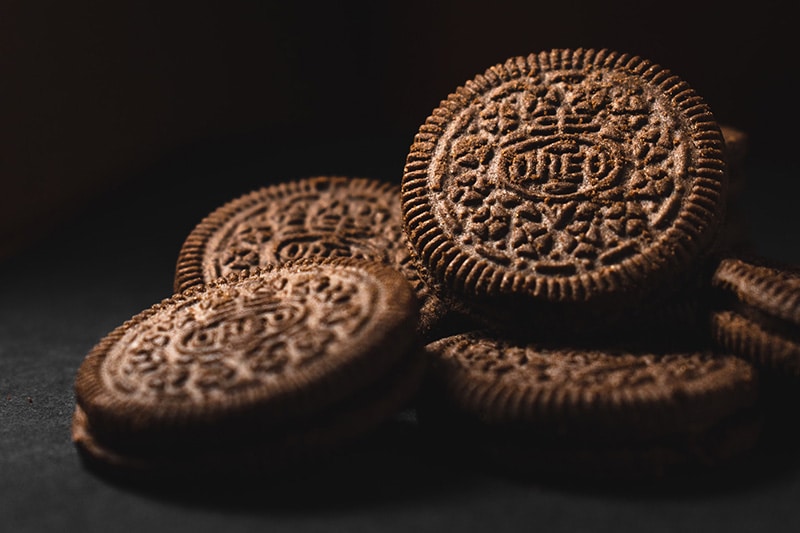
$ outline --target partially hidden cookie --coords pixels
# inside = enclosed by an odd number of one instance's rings
[[[749,150],[749,136],[745,131],[735,126],[728,124],[720,124],[720,129],[723,136],[726,156],[732,181],[739,177],[743,177],[742,174],[744,163]]]
[[[722,256],[754,253],[755,245],[751,229],[750,216],[750,211],[742,198],[733,200],[728,203],[725,216],[725,222],[715,247],[717,254]]]
[[[410,258],[402,227],[398,186],[377,180],[336,176],[319,176],[283,182],[256,190],[228,202],[204,218],[192,231],[183,244],[177,261],[174,288],[178,291],[208,282],[231,273],[306,258],[353,257],[382,261],[399,269],[411,282],[421,303],[420,329],[425,332],[433,326],[445,309],[443,303],[431,294]]]
[[[749,137],[746,132],[736,127],[726,124],[720,125],[724,141],[726,158],[728,166],[729,182],[727,197],[724,226],[715,247],[722,253],[732,254],[749,253],[753,250],[753,242],[750,234],[749,211],[746,204],[746,189],[747,183],[745,163],[749,148]]]
[[[417,302],[406,278],[386,264],[348,258],[306,261],[230,275],[184,291],[145,310],[111,332],[88,354],[77,372],[75,386],[77,406],[72,434],[78,448],[96,462],[154,473],[172,473],[198,466],[192,459],[218,457],[213,466],[220,472],[243,470],[257,466],[275,468],[294,457],[326,452],[329,447],[359,436],[407,404],[420,382],[424,363],[417,358]]]
[[[552,315],[556,303],[570,308],[569,313],[557,313],[558,320],[588,306],[602,311],[620,305],[631,306],[662,286],[679,284],[709,251],[722,224],[727,178],[721,130],[701,97],[675,74],[645,59],[608,50],[556,49],[523,57],[514,57],[483,72],[452,93],[421,125],[407,156],[401,188],[404,225],[413,253],[429,274],[432,284],[439,292],[458,296],[468,308],[476,298],[503,308],[508,295],[523,313],[527,304],[542,312],[530,321]]]
[[[515,342],[484,331],[445,338],[425,347],[430,363],[429,378],[420,402],[420,420],[451,433],[464,432],[463,440],[479,443],[489,454],[504,450],[495,458],[512,462],[519,471],[615,478],[664,475],[696,466],[716,466],[751,450],[758,438],[760,421],[756,408],[758,396],[758,375],[753,366],[740,358],[703,351],[673,351],[552,346]]]
[[[800,378],[800,270],[796,266],[786,265],[756,257],[730,257],[721,260],[712,278],[712,286],[717,290],[718,298],[716,308],[711,317],[712,336],[719,346],[731,352],[746,358],[759,366],[792,378]]]

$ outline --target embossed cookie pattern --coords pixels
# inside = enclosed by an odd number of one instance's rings
[[[388,201],[396,197],[390,187],[371,186],[363,181],[335,180],[318,180],[292,187],[284,187],[271,202],[258,202],[243,208],[225,220],[215,236],[211,239],[205,253],[204,277],[208,280],[255,267],[278,264],[310,257],[350,257],[382,260],[390,263],[402,247],[399,206]]]
[[[233,288],[220,287],[199,298],[188,299],[177,308],[167,307],[158,311],[134,328],[130,328],[110,350],[102,365],[101,375],[107,389],[120,397],[127,397],[138,403],[156,405],[163,402],[206,403],[216,401],[229,402],[231,395],[244,394],[250,389],[260,389],[271,384],[295,380],[312,366],[330,364],[325,360],[362,334],[363,327],[375,312],[380,288],[374,279],[351,271],[339,272],[331,271],[322,275],[312,272],[273,275],[264,280],[252,279]]]
[[[364,178],[328,177],[322,176],[286,182],[251,192],[222,206],[196,226],[183,245],[176,269],[175,287],[178,291],[235,273],[299,260],[344,257],[381,261],[400,270],[411,284],[423,307],[423,315],[433,322],[441,304],[433,295],[412,261],[402,226],[398,186]]]
[[[598,350],[580,350],[564,348],[550,349],[518,345],[505,341],[481,342],[467,336],[461,341],[447,346],[446,355],[471,372],[482,376],[491,381],[517,382],[529,386],[551,389],[563,387],[586,398],[610,394],[622,396],[638,395],[655,397],[679,388],[704,385],[745,365],[731,358],[723,358],[708,352],[682,354],[628,353],[616,353]]]
[[[650,247],[675,220],[686,191],[687,169],[695,155],[683,131],[687,127],[670,102],[652,87],[637,81],[633,76],[618,72],[557,70],[507,82],[474,99],[468,108],[453,117],[431,162],[432,201],[436,218],[460,247],[506,268],[556,275],[579,274],[617,263]]]

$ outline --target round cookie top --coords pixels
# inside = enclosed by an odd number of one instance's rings
[[[720,129],[705,103],[686,83],[667,70],[641,58],[605,50],[565,49],[512,58],[473,78],[442,102],[420,129],[408,153],[402,184],[402,209],[409,243],[442,290],[474,296],[521,294],[547,301],[578,302],[640,289],[652,280],[665,281],[686,272],[710,246],[721,221],[726,173]]]
[[[356,392],[379,377],[404,356],[415,342],[416,301],[408,282],[399,272],[384,264],[347,258],[322,261],[306,261],[220,278],[204,286],[191,288],[145,310],[110,333],[87,355],[76,376],[76,398],[97,431],[136,438],[173,433],[180,436],[193,429],[214,431],[221,422],[237,421],[235,428],[310,414]]]
[[[764,260],[747,259],[731,257],[722,259],[712,277],[712,286],[731,294],[740,303],[777,318],[800,326],[800,269],[780,266],[776,264],[769,264]]]
[[[410,282],[422,306],[421,317],[423,328],[437,320],[443,305],[430,291],[412,262],[403,230],[398,186],[373,179],[336,176],[318,176],[280,183],[253,191],[223,205],[203,219],[192,231],[183,244],[177,261],[174,287],[177,292],[236,272],[308,258],[354,257],[381,261],[400,270]]]
[[[690,432],[709,427],[755,401],[757,376],[752,366],[742,359],[705,352],[669,352],[575,348],[516,342],[480,332],[473,332],[442,339],[426,346],[426,352],[431,358],[432,382],[446,403],[463,413],[489,424],[520,425],[538,430],[545,434],[561,432],[594,440],[625,438],[644,439],[683,431]]]

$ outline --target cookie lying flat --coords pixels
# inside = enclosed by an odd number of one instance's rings
[[[172,462],[164,459],[186,454],[187,445],[200,457],[215,454],[214,449],[255,451],[254,443],[263,443],[265,450],[281,449],[289,435],[321,432],[340,411],[355,412],[366,409],[355,399],[366,395],[368,403],[383,407],[362,418],[344,416],[345,426],[333,425],[343,436],[329,439],[336,442],[360,435],[409,399],[421,377],[420,365],[409,358],[416,347],[416,300],[405,276],[385,264],[345,258],[258,269],[249,274],[233,275],[182,292],[138,314],[104,338],[87,356],[78,371],[75,384],[77,407],[73,434],[79,449],[101,462],[108,457],[136,457],[141,464]],[[234,452],[218,465],[220,469],[241,467]],[[268,454],[260,457],[265,464],[276,458]],[[373,393],[366,392],[383,380],[380,387]],[[305,439],[312,448],[315,439]]]
[[[444,100],[420,128],[407,157],[402,184],[402,208],[406,232],[415,256],[430,275],[432,285],[440,292],[457,295],[467,307],[477,298],[509,306],[502,296],[520,297],[512,304],[538,306],[542,317],[553,315],[554,303],[571,305],[569,313],[594,305],[599,311],[641,300],[644,294],[684,277],[710,249],[722,221],[727,176],[720,130],[705,102],[680,78],[647,60],[614,51],[558,50],[509,59],[469,81]]]
[[[420,404],[420,419],[451,430],[450,425],[469,434],[489,450],[502,450],[506,459],[513,457],[518,469],[619,478],[664,474],[673,469],[720,463],[750,449],[757,439],[759,422],[754,410],[757,398],[757,375],[753,367],[742,359],[705,352],[660,352],[636,350],[581,349],[518,343],[479,332],[451,337],[428,345],[425,350],[430,358],[430,377]]]
[[[196,442],[144,447],[119,443],[110,446],[96,438],[85,412],[78,405],[73,418],[72,431],[73,439],[86,462],[98,471],[117,477],[132,479],[150,479],[154,477],[203,481],[224,477],[252,477],[254,473],[280,473],[296,465],[313,466],[329,458],[359,437],[383,423],[393,414],[409,406],[410,399],[416,394],[424,374],[425,362],[418,352],[411,352],[385,376],[351,398],[335,404],[311,417],[285,424],[252,431],[246,438],[221,441],[205,446]]]
[[[720,346],[731,352],[746,358],[758,365],[791,377],[800,378],[800,270],[756,259],[726,258],[721,261],[712,279],[712,284],[721,297],[717,309],[712,315],[712,336]]]
[[[184,242],[177,261],[174,285],[176,292],[237,272],[253,268],[279,264],[303,258],[350,257],[378,260],[394,266],[404,273],[412,284],[421,303],[420,330],[429,330],[444,311],[443,303],[431,294],[410,260],[401,221],[398,187],[389,183],[362,178],[330,177],[322,176],[287,182],[263,188],[237,198],[216,209],[197,225]]]

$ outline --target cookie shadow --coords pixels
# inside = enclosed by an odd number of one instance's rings
[[[417,501],[430,501],[480,489],[480,479],[470,472],[438,459],[421,438],[414,419],[398,417],[348,448],[332,456],[306,464],[295,464],[270,473],[257,473],[243,477],[152,480],[131,478],[87,464],[93,474],[118,488],[151,499],[191,508],[214,509],[225,512],[242,512],[256,514],[298,514],[342,512],[353,509],[368,508],[388,502],[393,504]]]
[[[532,485],[582,494],[624,499],[628,501],[645,500],[696,500],[755,491],[765,487],[796,483],[800,476],[800,437],[794,429],[797,409],[800,404],[800,387],[792,380],[776,379],[771,377],[769,383],[769,393],[763,398],[761,408],[764,416],[758,440],[749,451],[713,466],[690,466],[660,475],[640,478],[622,478],[594,477],[589,479],[547,474],[543,475],[517,472],[504,467],[501,474],[524,486]]]
[[[681,501],[723,497],[727,495],[756,491],[763,487],[792,483],[800,477],[800,438],[772,436],[762,439],[755,449],[745,455],[731,460],[722,465],[684,469],[657,476],[640,478],[593,477],[589,479],[547,474],[543,475],[511,472],[505,468],[499,473],[518,485],[580,494],[586,496],[597,496],[628,501],[667,500]]]

